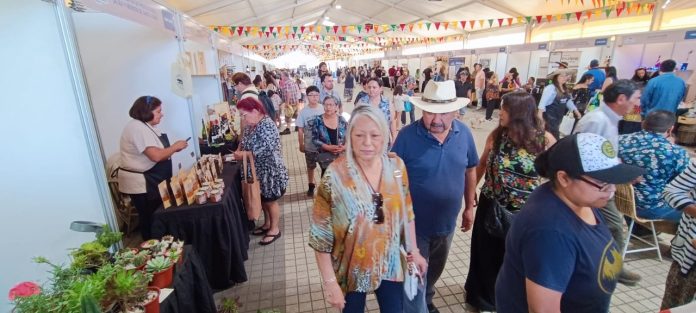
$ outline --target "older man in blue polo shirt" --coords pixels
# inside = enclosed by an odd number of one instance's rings
[[[412,103],[423,110],[423,118],[403,128],[397,136],[392,149],[405,163],[408,175],[416,225],[417,245],[421,255],[428,260],[425,297],[421,294],[413,301],[404,305],[406,312],[422,312],[424,299],[429,312],[439,312],[431,301],[435,293],[434,286],[444,269],[464,196],[464,209],[462,213],[461,227],[462,231],[469,231],[473,222],[473,209],[476,185],[476,175],[475,168],[479,161],[472,133],[464,124],[456,119],[458,110],[469,103],[469,99],[457,97],[454,81],[430,82],[424,90],[422,97],[412,97]]]

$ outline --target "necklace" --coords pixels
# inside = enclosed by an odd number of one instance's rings
[[[361,173],[361,174],[366,181],[371,193],[373,194],[378,193],[379,193],[380,186],[382,182],[382,171],[380,171],[379,181],[376,189],[378,190],[376,192],[369,180],[362,167],[359,163],[356,162],[356,164],[359,169]]]

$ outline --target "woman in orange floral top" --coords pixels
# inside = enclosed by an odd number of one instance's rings
[[[309,236],[309,245],[314,249],[324,286],[325,297],[331,306],[347,312],[364,312],[366,293],[375,292],[381,312],[402,312],[404,294],[403,283],[404,279],[400,248],[405,241],[403,235],[404,225],[410,228],[410,242],[415,242],[415,227],[405,165],[401,159],[387,157],[385,153],[389,136],[389,128],[381,112],[370,106],[362,106],[355,109],[347,130],[345,155],[335,160],[327,169],[318,188],[312,214]],[[410,259],[414,261],[422,273],[426,271],[427,263],[417,250],[410,250]],[[394,176],[395,170],[401,171],[403,182],[401,187]],[[403,220],[404,209],[408,218],[407,222]]]

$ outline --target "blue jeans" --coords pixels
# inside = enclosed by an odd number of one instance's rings
[[[376,296],[379,306],[381,312],[403,313],[403,307],[404,291],[402,282],[395,282],[383,280],[375,291]],[[347,313],[357,312],[361,313],[365,312],[366,296],[367,294],[363,292],[349,292],[345,297],[346,304],[342,312]]]
[[[642,218],[651,219],[662,219],[671,221],[677,223],[681,220],[682,215],[682,211],[674,209],[670,207],[655,207],[657,208],[645,209],[641,209],[637,211],[637,215]]]
[[[427,304],[431,304],[435,294],[435,290],[434,286],[444,270],[454,234],[454,232],[441,236],[423,236],[417,235],[417,245],[421,254],[428,262],[428,269],[426,273],[425,294],[420,289],[418,294],[414,300],[405,302],[404,312],[414,313],[427,311]]]

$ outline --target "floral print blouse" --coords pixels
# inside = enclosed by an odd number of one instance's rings
[[[311,129],[311,136],[313,145],[316,146],[319,151],[324,152],[321,148],[323,144],[332,145],[330,138],[329,131],[327,127],[324,122],[323,114],[314,117]],[[345,144],[345,135],[348,125],[347,121],[343,117],[339,115],[338,118],[337,136],[338,144]]]
[[[516,147],[514,145],[507,135],[503,134],[499,141],[497,154],[494,148],[489,154],[487,162],[488,166],[485,172],[485,179],[482,191],[486,196],[497,200],[500,204],[513,210],[522,208],[528,197],[534,189],[542,184],[542,179],[535,170],[534,163],[537,155],[529,152],[525,149]],[[543,133],[539,139],[543,140]]]
[[[662,135],[643,130],[635,133],[619,136],[619,157],[623,163],[640,167],[646,170],[642,182],[634,184],[637,210],[642,210],[663,208],[670,209],[669,204],[663,199],[663,192],[668,183],[686,169],[689,164],[689,157],[686,150],[672,143]]]
[[[330,253],[336,278],[343,292],[372,292],[378,288],[382,280],[401,282],[404,278],[401,261],[400,248],[404,240],[402,233],[404,227],[402,210],[406,210],[408,220],[412,221],[414,216],[405,165],[400,158],[391,159],[386,156],[382,157],[384,166],[379,190],[383,198],[384,224],[375,224],[372,219],[376,209],[372,201],[371,189],[361,175],[359,167],[345,156],[341,156],[329,166],[319,185],[312,212],[309,234],[309,246],[319,252]],[[401,171],[403,185],[399,186],[394,174],[395,167]]]
[[[257,177],[259,181],[261,196],[265,198],[273,198],[281,196],[283,192],[287,187],[289,179],[288,171],[283,161],[279,134],[274,122],[268,116],[264,116],[255,126],[246,126],[240,146],[242,151],[251,151],[253,155],[256,169]]]

